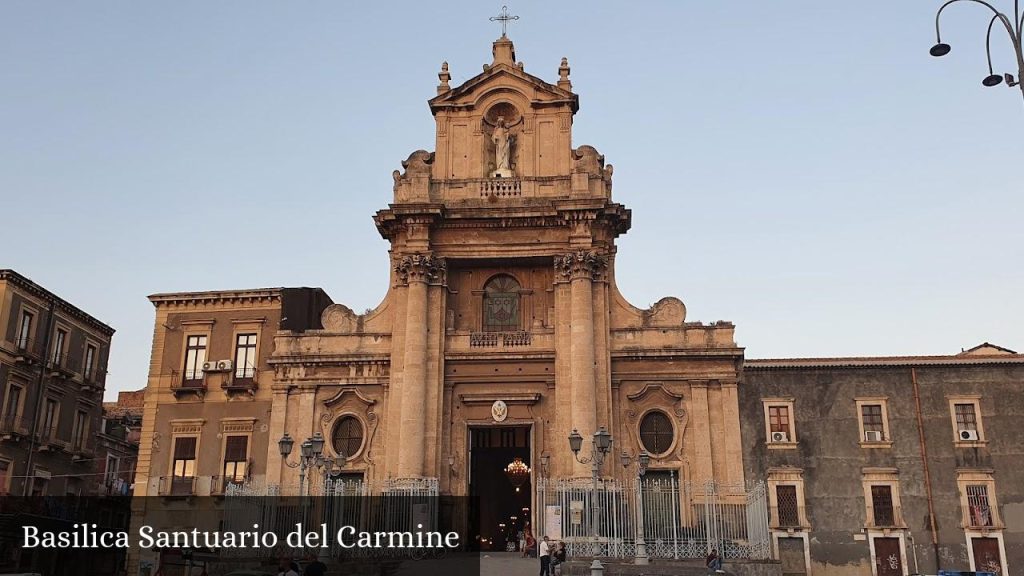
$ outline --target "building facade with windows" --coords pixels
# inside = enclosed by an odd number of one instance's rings
[[[16,495],[86,495],[95,493],[98,482],[93,472],[96,450],[96,434],[100,427],[107,361],[113,329],[34,282],[12,270],[0,270],[0,395],[0,493]]]
[[[1024,566],[1024,427],[1024,356],[1003,348],[985,344],[956,355],[923,357],[746,360],[740,397],[743,417],[744,461],[748,476],[767,479],[773,547],[787,574],[871,574],[875,576],[903,576],[916,573],[934,574],[938,569],[987,571],[1005,575]]]
[[[155,295],[156,319],[135,494],[167,498],[224,493],[231,483],[253,490],[323,493],[329,476],[360,483],[371,493],[414,489],[421,493],[478,496],[483,505],[475,535],[481,548],[503,548],[526,522],[547,531],[551,505],[564,509],[560,536],[587,553],[593,510],[577,504],[598,497],[619,516],[598,522],[602,555],[639,555],[633,512],[643,505],[649,556],[702,558],[715,546],[728,557],[776,554],[789,574],[908,574],[912,565],[927,569],[933,523],[940,567],[988,566],[996,549],[1003,572],[1021,556],[1021,519],[1011,507],[1020,504],[1020,435],[1009,423],[1022,404],[996,401],[1020,395],[1024,359],[986,349],[940,360],[869,359],[852,366],[826,360],[746,361],[729,322],[688,322],[684,302],[669,296],[644,309],[631,305],[615,286],[617,239],[631,228],[631,212],[612,198],[612,167],[594,147],[572,143],[573,121],[579,105],[563,58],[553,84],[525,72],[507,36],[493,43],[491,64],[458,87],[444,64],[430,109],[436,124],[434,151],[416,150],[394,171],[391,203],[373,217],[379,233],[390,243],[389,289],[378,306],[360,315],[315,289],[246,290]],[[309,440],[331,464],[306,470],[302,486],[295,449]],[[599,472],[601,495],[590,494],[593,447],[612,438]],[[921,390],[920,417],[906,377],[916,365]],[[643,482],[636,482],[641,451],[650,457]],[[575,431],[585,441],[578,455],[569,448]],[[925,483],[929,491],[930,514],[921,511]],[[895,559],[897,567],[884,569],[877,559]],[[920,419],[927,442],[917,440]]]

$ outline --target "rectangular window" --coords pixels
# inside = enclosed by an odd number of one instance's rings
[[[19,410],[23,391],[22,387],[11,383],[8,390],[8,394],[5,402],[3,416],[4,430],[13,430],[13,426],[15,425]],[[11,427],[7,428],[9,424]]]
[[[59,405],[57,401],[53,399],[47,398],[45,402],[41,432],[43,439],[53,439],[56,437]]]
[[[769,406],[769,417],[770,431],[773,433],[785,433],[788,437],[790,430],[789,411],[787,406]]]
[[[95,346],[87,343],[85,355],[83,375],[88,379],[92,379],[94,375],[93,372],[96,354],[97,350]]]
[[[796,527],[800,525],[799,517],[799,512],[796,486],[792,485],[776,485],[777,513],[778,526],[783,527]]]
[[[975,527],[988,527],[993,526],[993,515],[990,507],[988,491],[986,485],[983,484],[979,485],[967,485],[966,489],[969,514],[970,526]]]
[[[10,471],[10,461],[0,461],[0,495],[6,495],[9,493]]]
[[[871,485],[872,510],[874,526],[894,526],[896,517],[893,503],[892,490],[891,486],[887,485]]]
[[[73,451],[84,450],[87,437],[86,433],[88,422],[88,412],[81,410],[76,412],[72,436]]]
[[[236,341],[235,366],[235,378],[255,378],[257,334],[238,334]]]
[[[32,485],[31,496],[46,496],[49,482],[49,478],[37,476],[33,478]]]
[[[21,320],[19,325],[19,329],[17,343],[17,347],[24,350],[29,348],[32,327],[34,316],[30,311],[22,311]]]
[[[206,360],[206,353],[207,337],[204,335],[194,335],[187,338],[186,354],[184,372],[184,380],[189,381],[198,381],[203,379],[203,365]]]
[[[957,426],[958,430],[977,430],[977,420],[974,403],[958,403],[954,405]]]
[[[865,433],[872,432],[878,432],[880,440],[885,438],[881,436],[884,432],[884,423],[883,419],[882,406],[877,404],[866,404],[862,406],[862,422]]]
[[[108,454],[106,460],[104,474],[104,483],[107,487],[111,487],[115,483],[118,478],[119,466],[119,458]]]
[[[172,467],[171,494],[191,494],[193,490],[193,485],[196,469],[196,460],[197,438],[193,437],[175,437]]]
[[[51,359],[54,365],[61,366],[63,362],[64,351],[67,338],[67,331],[57,327]]]
[[[225,451],[223,476],[226,483],[242,483],[246,477],[248,454],[247,452],[248,436],[227,436],[225,443]]]

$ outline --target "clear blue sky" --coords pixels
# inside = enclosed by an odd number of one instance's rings
[[[574,125],[575,145],[593,144],[615,165],[615,199],[633,208],[633,228],[620,242],[617,279],[625,296],[642,308],[669,294],[683,298],[691,320],[733,320],[748,357],[953,353],[986,340],[1019,350],[1024,349],[1024,179],[1024,108],[1019,91],[983,87],[985,13],[973,6],[953,7],[943,27],[954,51],[942,61],[929,57],[935,1],[806,2],[514,2],[509,9],[522,17],[509,31],[527,71],[554,82],[560,57],[568,56],[581,108]],[[308,1],[47,2],[6,0],[0,4],[0,220],[3,232],[1,266],[15,268],[116,328],[108,395],[146,383],[153,322],[151,292],[317,285],[358,311],[376,305],[386,292],[388,259],[370,216],[391,199],[391,173],[413,149],[432,149],[434,124],[425,101],[435,94],[439,64],[448,60],[455,85],[479,72],[500,29],[487,18],[500,10],[500,2],[411,3]],[[1001,69],[1011,62],[1010,50],[999,42],[995,58]]]

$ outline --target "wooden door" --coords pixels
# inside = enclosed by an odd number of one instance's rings
[[[895,538],[879,537],[874,539],[876,574],[878,576],[903,576],[903,570],[899,539]]]
[[[994,574],[1002,574],[1002,566],[999,548],[997,539],[991,538],[980,537],[978,538],[972,538],[972,543],[975,571],[980,572],[990,572]]]

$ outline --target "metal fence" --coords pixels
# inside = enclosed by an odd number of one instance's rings
[[[396,556],[424,554],[422,549],[381,549],[343,548],[333,534],[340,526],[352,526],[356,532],[411,532],[436,530],[439,518],[438,502],[439,486],[436,478],[422,478],[387,480],[375,485],[356,479],[313,479],[302,491],[298,485],[265,484],[253,481],[229,485],[225,491],[223,526],[225,531],[249,531],[257,523],[263,531],[274,531],[279,537],[278,546],[257,548],[256,556],[267,558],[294,555],[295,549],[288,546],[283,536],[295,529],[296,524],[302,524],[306,530],[318,530],[322,523],[332,527],[329,552],[332,557],[370,555],[377,557],[391,555]],[[253,556],[253,550],[229,550],[226,555]]]
[[[706,482],[693,484],[681,482],[676,477],[654,477],[630,482],[607,479],[599,480],[595,491],[593,481],[586,479],[556,480],[540,478],[537,485],[538,519],[541,533],[564,541],[571,556],[632,557],[636,555],[638,539],[642,536],[649,558],[703,558],[713,549],[726,558],[768,559],[771,553],[767,500],[764,484],[743,485]]]

